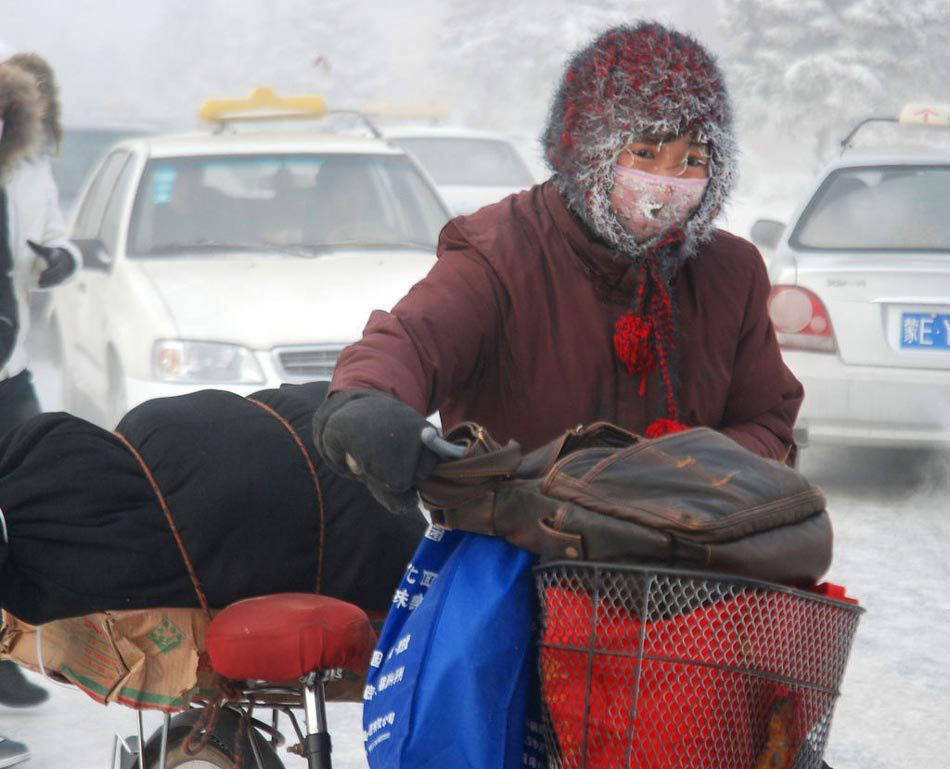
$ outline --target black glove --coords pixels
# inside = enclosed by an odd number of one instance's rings
[[[49,265],[40,273],[37,285],[41,288],[47,288],[57,285],[70,276],[76,270],[76,261],[72,254],[64,248],[43,246],[30,240],[26,240],[28,246]]]
[[[318,452],[339,474],[354,476],[365,482],[373,496],[391,512],[414,512],[418,505],[417,484],[426,479],[440,460],[437,455],[423,445],[420,437],[423,428],[429,424],[423,416],[394,397],[376,390],[362,389],[333,393],[316,411],[313,420],[313,440]]]

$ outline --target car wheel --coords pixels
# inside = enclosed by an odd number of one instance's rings
[[[109,429],[114,429],[127,411],[127,396],[122,367],[114,350],[110,349],[108,357],[108,384],[107,401],[105,408]]]

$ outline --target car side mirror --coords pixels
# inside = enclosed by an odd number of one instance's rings
[[[781,222],[768,219],[759,219],[752,225],[750,233],[752,241],[758,246],[773,249],[777,246],[785,230],[785,225]]]
[[[113,260],[105,244],[99,238],[86,238],[82,239],[73,239],[72,242],[80,251],[83,259],[83,268],[104,271],[108,271],[111,267]]]

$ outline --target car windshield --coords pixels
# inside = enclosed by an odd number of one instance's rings
[[[530,187],[534,182],[524,162],[511,145],[502,140],[469,138],[418,137],[414,138],[394,138],[392,142],[412,153],[438,185]]]
[[[140,184],[130,226],[128,251],[130,258],[199,252],[217,249],[256,249],[299,254],[318,253],[320,249],[356,244],[363,246],[402,245],[434,249],[447,213],[430,186],[405,156],[360,154],[304,155],[274,155],[270,154],[153,159],[147,165]]]
[[[942,251],[950,250],[950,166],[880,166],[840,169],[831,174],[821,186],[804,213],[790,239],[792,247],[817,250]]]

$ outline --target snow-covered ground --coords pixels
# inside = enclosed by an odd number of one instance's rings
[[[913,452],[889,453],[878,451],[849,452],[813,449],[805,453],[801,469],[825,490],[836,531],[836,557],[828,578],[845,586],[868,609],[861,621],[833,725],[826,760],[835,769],[947,769],[950,765],[950,661],[950,571],[947,550],[950,539],[950,455]],[[29,743],[34,757],[28,767],[91,769],[109,765],[113,732],[129,735],[135,731],[132,711],[116,706],[102,707],[71,688],[52,685],[50,702],[33,711],[0,710],[0,734]],[[335,766],[339,769],[366,768],[360,741],[360,713],[358,705],[330,704],[328,716],[333,736]],[[40,365],[37,370],[38,386],[47,406],[54,409],[56,370]],[[304,767],[301,759],[284,754],[288,767]],[[147,733],[158,726],[158,716],[147,714]]]
[[[945,769],[950,766],[950,660],[950,567],[947,562],[950,539],[950,455],[918,452],[848,451],[806,451],[801,470],[825,491],[836,534],[835,559],[827,578],[846,586],[868,611],[861,619],[833,725],[826,760],[836,769]]]

